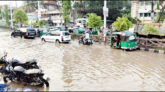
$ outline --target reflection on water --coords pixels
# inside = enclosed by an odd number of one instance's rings
[[[38,89],[48,91],[48,90],[52,91],[56,90],[57,91],[79,91],[77,90],[84,91],[88,90],[91,91],[104,91],[111,90],[115,91],[122,90],[129,90],[133,91],[140,90],[158,90],[162,91],[165,90],[165,72],[164,68],[165,64],[165,58],[163,54],[159,54],[148,52],[139,51],[127,52],[120,50],[112,49],[108,46],[100,45],[96,43],[92,46],[79,45],[77,41],[73,41],[69,44],[64,44],[46,43],[42,42],[39,38],[34,39],[36,40],[31,39],[11,38],[9,32],[0,32],[0,43],[1,41],[0,50],[0,56],[2,56],[4,51],[8,51],[8,59],[16,58],[24,62],[28,59],[36,58],[38,61],[38,63],[46,74],[50,77],[50,87],[46,89],[46,87],[43,88],[33,87]],[[22,88],[23,86],[32,87],[17,83],[10,83],[11,87],[18,87]],[[2,76],[0,74],[0,83],[3,83]]]

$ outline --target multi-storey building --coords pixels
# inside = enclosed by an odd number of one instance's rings
[[[61,6],[59,3],[59,1],[55,1],[49,0],[48,1],[44,1],[42,5],[40,7],[41,16],[41,20],[43,20],[46,24],[50,24],[52,26],[59,26],[64,24],[64,22],[62,17]],[[36,10],[36,15],[38,12],[38,10]]]
[[[131,15],[134,19],[135,17],[139,19],[144,23],[151,23],[152,22],[152,18],[151,14],[152,10],[152,6],[151,2],[153,1],[149,1],[147,0],[145,1],[139,0],[135,1],[131,1]],[[153,0],[154,5],[153,7],[154,13],[154,17],[158,11],[159,12],[156,8],[157,8],[157,6],[158,1],[157,0]]]

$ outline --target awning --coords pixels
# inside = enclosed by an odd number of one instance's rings
[[[138,13],[151,13],[151,10],[145,9],[140,9],[139,8]]]

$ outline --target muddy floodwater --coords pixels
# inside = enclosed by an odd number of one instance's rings
[[[120,90],[129,91],[151,91],[149,90],[156,91],[165,91],[165,54],[159,54],[150,52],[136,51],[127,52],[122,50],[114,49],[110,48],[110,46],[102,44],[95,43],[91,46],[79,45],[77,40],[73,40],[68,44],[61,44],[45,42],[42,42],[40,38],[32,39],[26,39],[18,37],[14,38],[10,37],[11,31],[4,30],[0,29],[0,57],[3,56],[4,52],[8,52],[7,60],[15,58],[24,62],[29,59],[35,58],[43,71],[50,79],[49,83],[51,87],[47,88],[45,87],[41,88],[37,87],[32,87],[41,90],[48,91],[111,91],[109,90],[116,91],[122,91]],[[11,87],[16,88],[21,88],[25,85],[18,83],[8,83]],[[4,83],[2,75],[0,75],[0,83]],[[26,86],[31,87],[33,86]]]

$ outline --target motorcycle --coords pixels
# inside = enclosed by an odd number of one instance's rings
[[[42,70],[38,69],[31,69],[27,70],[25,69],[21,66],[17,66],[13,68],[10,64],[8,67],[8,74],[6,74],[3,78],[4,82],[6,83],[8,82],[7,78],[8,79],[13,82],[24,82],[22,83],[36,86],[42,86],[40,87],[44,86],[45,83],[46,87],[49,87],[49,83],[48,81],[49,79],[45,77],[44,78],[44,73],[42,73]]]
[[[0,72],[7,74],[8,72],[8,68],[7,70],[8,67],[6,66],[10,66],[9,65],[14,68],[14,67],[19,66],[20,66],[27,70],[30,69],[39,69],[39,65],[38,67],[36,60],[34,59],[27,61],[24,63],[21,62],[16,59],[13,59],[9,61],[6,60],[6,56],[7,56],[8,55],[5,55],[5,59],[3,55],[3,59],[0,60],[1,63],[3,63],[3,66],[0,67]]]
[[[39,65],[38,67],[37,63],[35,59],[29,60],[24,63],[20,62],[16,59],[14,59],[8,62],[10,63],[12,67],[18,66],[22,66],[23,68],[27,70],[28,69],[39,69]]]
[[[80,45],[82,43],[84,45],[92,45],[93,43],[92,39],[81,38],[79,41]]]

